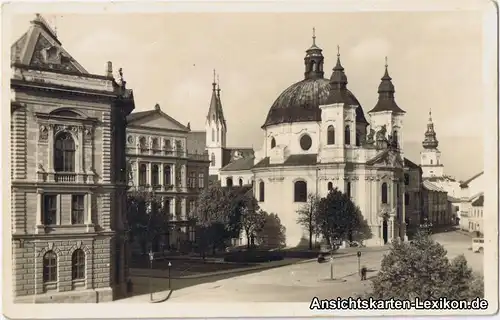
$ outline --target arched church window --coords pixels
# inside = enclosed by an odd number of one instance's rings
[[[351,198],[351,182],[347,182],[346,185],[346,194],[348,198]]]
[[[231,177],[227,177],[229,178],[226,178],[226,184],[228,187],[232,187],[233,185],[233,179]]]
[[[294,184],[294,202],[307,202],[307,183],[304,181],[296,181]]]
[[[243,181],[240,177],[239,181],[239,185],[240,187],[243,186]]]
[[[300,145],[302,149],[302,150],[306,151],[310,149],[312,145],[312,140],[310,136],[306,134],[300,138]]]
[[[271,139],[271,141],[270,146],[272,150],[274,147],[276,147],[276,142],[273,136]]]
[[[212,129],[212,142],[216,141],[215,140],[215,129]]]
[[[350,137],[350,126],[348,125],[345,126],[344,139],[344,143],[345,145],[349,145],[351,144]]]
[[[328,182],[327,187],[328,191],[329,191],[333,189],[333,183],[332,182]]]
[[[328,145],[332,145],[335,144],[335,129],[333,125],[329,125],[327,129],[327,143]]]
[[[355,145],[359,147],[361,144],[360,133],[358,132],[356,132],[355,137]]]
[[[215,166],[216,162],[215,154],[213,152],[211,155],[211,166]]]
[[[317,65],[313,60],[312,67],[312,71],[316,72],[317,70]]]
[[[263,181],[260,181],[259,184],[259,202],[264,202],[265,190],[265,185]]]
[[[383,204],[387,204],[388,202],[388,187],[386,182],[382,183],[381,198]]]

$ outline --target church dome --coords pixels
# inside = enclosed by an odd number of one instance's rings
[[[288,123],[312,121],[321,121],[321,110],[318,106],[329,104],[327,101],[331,88],[330,80],[320,77],[310,77],[296,83],[287,88],[280,94],[271,107],[269,111],[265,122],[262,127],[284,123]],[[356,119],[357,123],[361,123],[368,124],[361,106],[357,99],[347,88],[348,99],[359,106],[356,110]]]

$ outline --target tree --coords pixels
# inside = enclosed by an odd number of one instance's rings
[[[241,224],[247,238],[247,247],[249,248],[253,244],[251,240],[255,238],[258,232],[262,230],[266,221],[266,217],[265,212],[259,209],[258,205],[255,205],[257,201],[252,197],[255,202],[255,204],[247,206],[243,209],[243,213],[241,219]]]
[[[298,215],[297,222],[299,224],[308,230],[309,238],[309,250],[313,250],[313,235],[318,235],[319,229],[317,223],[318,221],[317,216],[318,212],[318,208],[320,200],[317,195],[309,194],[307,202],[297,211]]]
[[[162,208],[160,199],[155,196],[154,193],[143,191],[135,191],[127,195],[127,219],[128,231],[132,241],[137,241],[141,244],[143,251],[148,247],[153,251],[153,243],[156,243],[159,237],[168,234],[170,230],[171,215],[166,212],[166,208]]]
[[[216,247],[225,241],[229,236],[229,232],[232,226],[228,223],[231,221],[232,202],[228,190],[223,188],[216,184],[212,184],[202,191],[199,196],[196,208],[196,223],[198,227],[198,232],[201,233],[200,242],[203,258],[205,255],[205,249],[212,246],[212,250],[215,254]]]
[[[444,297],[451,299],[471,299],[476,297],[480,292],[471,271],[467,266],[467,262],[463,256],[456,257],[451,264],[446,257],[447,252],[440,244],[432,240],[426,232],[419,232],[413,242],[393,242],[390,252],[383,258],[380,273],[372,280],[372,297],[378,299],[388,299],[392,298],[413,300],[417,298],[434,300]]]
[[[281,220],[276,214],[272,213],[268,214],[266,211],[261,211],[261,213],[265,218],[263,226],[260,230],[256,232],[256,237],[259,244],[265,247],[273,248],[286,246],[286,228],[281,224]]]
[[[371,235],[370,229],[366,221],[363,217],[359,209],[346,194],[344,194],[336,188],[330,191],[327,196],[319,201],[318,210],[316,217],[316,224],[319,231],[324,238],[331,244],[331,239],[344,239],[349,238],[350,241],[355,236],[361,239],[369,238]]]

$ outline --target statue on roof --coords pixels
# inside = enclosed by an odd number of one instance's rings
[[[370,133],[367,136],[365,140],[365,144],[368,145],[373,145],[375,141],[375,133],[376,133],[374,129],[370,129]]]

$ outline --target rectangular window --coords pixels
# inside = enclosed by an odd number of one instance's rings
[[[408,205],[406,206],[410,205],[410,195],[407,193],[405,193],[405,205]]]
[[[198,187],[200,188],[204,188],[204,173],[199,173],[198,176]]]
[[[194,214],[195,208],[196,206],[196,202],[193,200],[191,200],[189,204],[189,211],[191,216],[195,215]]]
[[[55,225],[57,222],[57,195],[44,195],[43,201],[44,203],[43,220],[43,224],[46,225]]]
[[[166,214],[170,214],[171,212],[170,203],[170,199],[164,199],[163,203],[164,211]]]
[[[72,195],[71,219],[71,223],[74,224],[84,224],[84,195]]]

